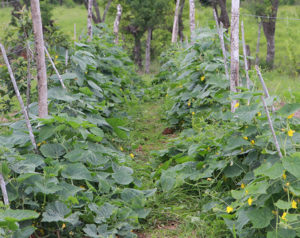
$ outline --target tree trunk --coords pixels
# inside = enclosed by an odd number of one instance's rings
[[[271,20],[267,22],[262,21],[264,22],[262,23],[264,32],[267,42],[267,52],[266,63],[268,64],[270,68],[273,68],[274,63],[275,51],[275,30],[276,20]]]
[[[105,22],[107,13],[109,9],[112,2],[112,0],[109,0],[107,4],[106,5],[103,15],[102,20],[102,22]]]
[[[151,46],[152,32],[152,28],[148,28],[148,32],[147,39],[146,48],[145,65],[145,71],[148,75],[150,72],[151,56]]]
[[[180,0],[177,0],[176,5],[175,13],[174,18],[173,28],[172,35],[172,43],[176,43],[177,42],[178,28],[178,18],[179,12]]]
[[[259,63],[259,59],[260,43],[261,33],[262,21],[260,21],[258,31],[257,43],[256,48],[256,52],[255,65],[258,65]]]
[[[95,19],[93,19],[94,23],[97,24],[102,22],[101,17],[99,6],[97,2],[97,0],[93,0],[93,4],[96,14]]]
[[[189,0],[189,5],[190,9],[189,7],[190,23],[190,27],[191,39],[193,39],[195,32],[195,5],[194,0]]]
[[[63,2],[62,0],[59,0],[60,4],[61,7]]]
[[[40,8],[39,0],[31,0],[31,7],[33,27],[35,41],[36,57],[37,70],[38,86],[38,97],[39,117],[44,118],[48,116],[47,89],[47,79],[45,59],[44,45],[43,32]]]
[[[231,69],[230,88],[231,92],[237,92],[237,91],[236,87],[239,86],[239,16],[240,0],[232,0],[231,24]],[[233,100],[231,104],[231,111],[234,112],[237,106],[237,101]]]
[[[27,81],[26,98],[26,109],[28,114],[29,112],[29,106],[31,101],[30,97],[31,87],[31,81],[32,77],[31,72],[31,55],[29,45],[29,43],[28,42],[26,46],[27,62]]]
[[[181,43],[182,41],[183,43],[184,38],[183,29],[184,31],[184,26],[182,17],[183,15],[183,11],[185,3],[185,0],[182,0],[180,6],[180,8],[178,18],[178,35]]]
[[[218,0],[218,1],[221,11],[219,18],[219,19],[223,24],[224,28],[228,30],[230,26],[229,16],[228,15],[226,7],[226,0]]]
[[[134,36],[135,40],[134,51],[133,49],[134,60],[135,64],[139,67],[139,70],[142,70],[142,66],[141,49],[141,37],[136,34]]]
[[[276,20],[279,2],[279,0],[274,0],[272,3],[272,13],[270,14],[270,18],[263,18],[262,20],[262,24],[265,36],[267,40],[267,54],[266,61],[270,68],[273,68],[274,64],[275,52],[275,38]]]
[[[92,12],[93,0],[88,0],[88,19],[87,23],[88,33],[88,42],[91,42],[92,40]]]
[[[119,30],[119,26],[121,18],[122,12],[122,6],[119,4],[118,3],[117,10],[117,14],[114,24],[114,28],[115,40],[115,44],[118,44],[119,42],[119,36],[118,38]]]

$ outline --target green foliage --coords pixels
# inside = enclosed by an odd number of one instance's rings
[[[174,53],[170,62],[171,68],[175,65],[174,69],[164,73],[164,78],[168,80],[168,104],[172,104],[171,110],[167,111],[167,117],[169,124],[185,128],[178,139],[173,142],[170,148],[156,152],[155,155],[160,165],[153,177],[158,178],[161,190],[167,194],[172,194],[176,188],[190,186],[200,190],[204,198],[210,198],[209,202],[200,208],[206,212],[212,209],[218,219],[223,219],[229,229],[235,235],[242,237],[268,237],[285,235],[294,238],[299,230],[298,220],[300,215],[298,201],[299,160],[299,148],[300,138],[298,132],[293,132],[299,130],[299,119],[291,116],[299,108],[299,104],[287,104],[271,116],[284,158],[280,159],[276,151],[275,145],[260,98],[263,93],[254,88],[249,91],[241,87],[241,92],[234,94],[228,92],[229,85],[225,78],[222,68],[218,46],[213,46],[213,41],[217,38],[212,31],[205,30],[199,34],[200,41],[196,42],[194,46],[178,49],[178,54]],[[229,106],[232,99],[239,100],[235,114],[231,113]],[[274,103],[274,97],[266,101],[270,105]]]
[[[84,236],[95,237],[136,237],[131,231],[139,227],[139,219],[144,219],[151,211],[146,206],[147,197],[151,196],[156,190],[140,190],[141,183],[129,166],[130,158],[119,150],[117,146],[125,137],[128,130],[123,127],[126,122],[125,103],[135,97],[133,90],[139,79],[134,72],[132,63],[120,47],[113,44],[113,37],[102,28],[94,30],[94,39],[92,43],[78,43],[76,49],[71,58],[72,64],[67,73],[63,75],[67,90],[59,89],[56,76],[52,76],[52,87],[49,91],[50,102],[49,107],[50,114],[49,118],[32,120],[40,154],[33,154],[28,134],[24,133],[25,124],[23,120],[9,125],[13,133],[1,136],[0,145],[7,147],[0,155],[3,171],[11,171],[4,173],[7,184],[8,193],[11,206],[17,209],[24,209],[35,210],[40,216],[24,214],[24,219],[12,220],[19,223],[11,237],[34,224],[35,230],[31,228],[29,236],[34,232],[39,236],[50,236],[58,232],[65,237],[80,237]],[[1,227],[7,231],[7,225],[0,223]],[[32,104],[31,113],[35,112],[36,108]],[[9,215],[9,219],[14,219],[14,215]]]

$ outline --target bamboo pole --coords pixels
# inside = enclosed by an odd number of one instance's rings
[[[229,78],[230,80],[229,75],[227,61],[226,56],[226,52],[224,40],[223,31],[223,24],[221,21],[221,29],[218,22],[217,12],[216,14],[215,8],[213,11],[217,29],[220,41],[220,43],[222,51],[223,56],[224,66],[226,77],[229,81]]]
[[[55,71],[58,78],[61,84],[64,89],[66,88],[63,82],[63,80],[56,67],[46,47],[44,47],[44,48],[49,60],[50,61],[52,66]]]
[[[250,90],[250,80],[248,70],[249,69],[248,66],[247,54],[245,40],[244,27],[243,20],[241,23],[242,39],[243,48],[244,62],[246,77],[247,89]]]
[[[256,64],[255,68],[257,72],[257,73],[262,85],[266,98],[270,98],[270,96],[266,85],[263,78],[258,66]],[[274,105],[271,106],[273,114],[275,112],[275,108]]]
[[[269,126],[271,130],[272,134],[275,144],[278,154],[280,158],[283,158],[283,156],[280,149],[279,143],[276,136],[272,121],[270,115],[267,105],[265,101],[264,96],[261,96],[261,97],[265,111],[267,115]]]
[[[119,4],[118,3],[117,10],[117,14],[114,22],[114,26],[115,42],[114,40],[115,44],[119,44],[119,26],[121,18],[122,12],[122,6]]]
[[[239,85],[239,18],[240,4],[240,0],[232,0],[231,22],[231,65],[230,70],[231,68],[230,83],[230,91],[234,93],[237,92],[237,88]],[[231,112],[233,112],[234,114],[236,107],[237,103],[236,99],[231,102]]]
[[[256,54],[255,65],[258,65],[259,63],[259,57],[260,45],[261,31],[262,25],[262,21],[260,21],[258,31],[257,43],[256,48]]]
[[[5,62],[7,66],[8,70],[16,95],[21,107],[23,115],[24,115],[27,128],[28,128],[30,138],[33,146],[36,151],[37,151],[37,146],[35,140],[35,139],[32,128],[30,122],[28,114],[25,108],[24,103],[19,91],[16,81],[7,56],[4,46],[1,43],[0,45],[1,51]]]
[[[0,173],[0,184],[3,197],[4,203],[5,205],[9,206],[9,202],[6,188],[6,184],[4,179],[2,173]]]

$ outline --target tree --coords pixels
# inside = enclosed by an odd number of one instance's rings
[[[35,41],[36,57],[37,70],[38,86],[38,101],[39,113],[39,117],[44,118],[48,116],[48,106],[47,99],[48,95],[47,88],[47,79],[45,59],[44,44],[43,32],[42,21],[41,17],[39,0],[31,0],[31,7],[33,27]]]
[[[100,9],[97,0],[94,0],[93,3],[93,8],[95,12],[92,11],[92,18],[94,23],[96,24],[105,22],[107,13],[113,0],[108,0],[105,7],[102,18],[101,16]],[[84,4],[87,10],[88,10],[88,0],[84,0]]]
[[[250,8],[255,15],[263,16],[261,18],[264,34],[266,38],[267,42],[267,51],[266,62],[270,68],[273,68],[274,64],[275,52],[275,37],[276,23],[277,11],[278,13],[279,0],[251,0],[250,4]]]
[[[92,10],[93,2],[97,0],[92,1],[94,0],[88,0],[88,13],[87,24],[88,38],[88,42],[92,41],[92,33],[93,35],[92,28]]]
[[[145,32],[151,32],[151,36],[156,27],[157,27],[164,22],[166,12],[170,7],[170,0],[119,0],[123,7],[124,11],[122,19],[123,30],[133,36],[134,40],[133,55],[134,61],[141,71],[142,68],[142,48],[141,39]],[[147,60],[150,60],[151,41],[152,37],[148,37],[149,40],[147,46],[148,56]]]
[[[172,43],[176,43],[177,42],[178,26],[179,28],[178,20],[179,14],[180,0],[177,0],[176,3],[176,5],[174,17],[173,27],[172,36]]]
[[[228,30],[230,26],[230,22],[226,6],[226,0],[198,0],[204,5],[208,5],[212,6],[212,8],[216,11],[217,15],[218,21],[223,23],[223,27]],[[218,6],[220,9],[220,13],[219,15]]]

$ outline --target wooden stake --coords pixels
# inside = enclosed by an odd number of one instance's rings
[[[223,24],[221,21],[221,27],[219,26],[217,14],[215,10],[215,9],[213,10],[215,21],[216,21],[216,25],[219,36],[220,42],[221,47],[223,56],[224,66],[226,77],[229,81],[230,78],[229,77],[227,61],[226,56],[226,52],[224,40],[223,31]]]
[[[5,205],[9,206],[9,202],[6,188],[6,184],[2,174],[0,172],[0,184],[3,197],[4,203]]]
[[[195,33],[195,5],[194,0],[189,0],[189,5],[190,9],[189,7],[190,19],[190,27],[191,39],[192,41]]]
[[[242,39],[243,49],[244,61],[245,69],[246,77],[247,89],[250,90],[250,80],[248,70],[249,69],[248,66],[247,53],[245,41],[244,27],[243,20],[241,23]],[[249,100],[248,103],[249,105]]]
[[[65,64],[66,68],[68,64],[68,57],[69,59],[68,53],[68,49],[66,49],[65,54]]]
[[[119,44],[119,26],[121,18],[122,12],[122,6],[119,4],[118,3],[117,9],[117,13],[116,18],[114,24],[114,28],[115,40],[115,44]]]
[[[258,31],[257,43],[256,48],[256,54],[255,65],[259,65],[259,59],[260,43],[261,33],[262,21],[260,21]]]
[[[87,25],[88,31],[88,42],[91,42],[92,40],[93,35],[92,28],[92,12],[93,0],[88,0],[88,21]]]
[[[31,61],[32,55],[30,51],[30,48],[29,43],[28,41],[26,46],[27,62],[27,81],[26,98],[26,109],[28,114],[29,112],[30,99],[31,85],[31,81],[32,77],[31,72]]]
[[[177,42],[178,30],[178,16],[179,12],[180,0],[177,0],[176,5],[175,13],[174,18],[173,28],[172,35],[172,41],[170,42],[175,43]]]
[[[40,5],[39,0],[31,0],[31,6],[32,20],[35,40],[36,56],[37,71],[38,85],[38,97],[39,117],[44,118],[48,116],[48,100],[47,81],[47,77],[45,60],[44,45],[43,31],[41,15],[40,10]]]
[[[0,45],[1,51],[5,62],[7,66],[14,89],[18,100],[22,110],[22,112],[25,118],[26,125],[28,129],[30,138],[33,146],[36,151],[37,151],[37,146],[35,140],[35,139],[32,128],[30,122],[28,114],[25,108],[24,103],[19,91],[14,75],[7,57],[5,49],[3,45],[1,43]]]
[[[231,24],[231,70],[230,85],[230,89],[233,93],[237,92],[237,89],[236,89],[239,85],[239,16],[240,0],[232,0]],[[231,104],[231,110],[234,114],[236,107],[237,101],[233,100]]]
[[[283,156],[281,152],[279,144],[275,133],[272,121],[270,115],[267,105],[265,101],[264,96],[261,96],[261,97],[265,111],[267,115],[268,120],[270,128],[272,132],[273,137],[277,151],[280,158],[283,158]]]
[[[74,23],[74,40],[75,42],[77,38],[76,33],[76,23]]]
[[[64,89],[66,88],[63,82],[63,80],[56,67],[46,47],[44,47],[44,48],[49,60],[50,61],[52,66],[55,71],[58,78],[61,84]]]
[[[259,78],[261,82],[265,95],[266,98],[270,98],[270,96],[266,85],[263,78],[258,66],[256,64],[255,68],[257,72]],[[273,113],[275,112],[275,108],[272,104],[272,111]]]

